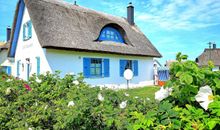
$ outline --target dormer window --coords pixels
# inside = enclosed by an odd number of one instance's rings
[[[116,29],[112,27],[105,27],[101,32],[98,40],[101,41],[114,41],[115,42],[124,43],[124,41],[119,31]]]

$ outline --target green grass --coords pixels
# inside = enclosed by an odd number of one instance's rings
[[[157,86],[148,86],[146,87],[139,88],[124,90],[124,91],[129,94],[129,95],[133,97],[138,96],[138,97],[147,98],[147,97],[151,99],[154,99],[155,97],[155,92],[159,90],[161,88]]]

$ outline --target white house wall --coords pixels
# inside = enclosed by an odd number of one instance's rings
[[[32,38],[26,41],[23,41],[23,25],[30,20],[29,14],[27,9],[25,8],[23,17],[20,31],[17,45],[15,57],[15,61],[14,65],[12,69],[12,73],[16,78],[17,74],[17,61],[20,60],[21,60],[20,67],[20,74],[19,78],[26,79],[27,79],[27,65],[26,58],[30,58],[30,75],[34,74],[37,70],[37,66],[36,61],[37,63],[36,57],[40,57],[41,66],[44,66],[40,68],[40,73],[44,73],[47,71],[51,71],[44,54],[45,50],[46,49],[42,49],[41,45],[40,45],[34,28],[32,24]]]
[[[84,57],[95,58],[104,58],[109,59],[110,73],[110,77],[96,78],[85,78],[86,82],[92,85],[103,85],[109,87],[116,87],[125,88],[126,86],[126,81],[122,76],[121,78],[119,73],[120,71],[119,63],[120,59],[137,60],[138,60],[138,76],[133,78],[131,81],[131,86],[134,87],[139,86],[152,85],[153,83],[153,69],[152,71],[153,65],[153,58],[149,58],[130,56],[125,56],[108,54],[92,53],[88,53],[69,51],[55,50],[51,49],[47,49],[46,54],[47,59],[53,73],[57,70],[61,70],[62,71],[61,76],[63,76],[67,73],[73,72],[75,74],[84,72],[83,71],[83,59]]]
[[[211,70],[215,71],[219,71],[220,67],[220,66],[213,66],[215,67]]]

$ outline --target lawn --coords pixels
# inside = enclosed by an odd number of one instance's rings
[[[135,97],[136,96],[144,98],[148,98],[147,97],[151,99],[154,99],[155,95],[155,92],[159,90],[161,88],[157,86],[150,86],[146,87],[138,88],[133,89],[123,90],[131,96]]]

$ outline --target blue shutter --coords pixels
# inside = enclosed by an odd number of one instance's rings
[[[28,23],[28,38],[31,38],[32,36],[32,22],[30,20]]]
[[[91,59],[89,58],[83,58],[83,73],[85,78],[91,77],[90,76],[90,67]]]
[[[37,63],[37,73],[36,73],[38,77],[40,74],[40,57],[36,57]]]
[[[23,41],[27,40],[26,39],[26,35],[25,37],[26,33],[26,24],[23,24]]]
[[[30,64],[27,64],[27,80],[29,80],[30,74]]]
[[[104,77],[109,77],[110,76],[109,65],[109,59],[104,59]]]
[[[7,74],[10,75],[11,75],[11,67],[9,66],[7,66]]]
[[[138,76],[138,62],[139,61],[135,60],[133,62],[133,68],[134,76]]]
[[[120,76],[123,77],[123,75],[125,68],[127,60],[120,60]]]
[[[17,77],[21,76],[20,75],[20,61],[21,60],[17,61]]]

